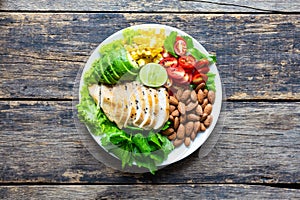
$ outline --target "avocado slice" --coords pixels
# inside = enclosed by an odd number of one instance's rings
[[[101,72],[100,70],[102,81],[103,79],[105,83],[111,84],[110,80],[108,79],[104,73],[105,72],[103,68],[103,64],[101,61],[99,62],[100,68]]]
[[[103,59],[103,60],[106,64],[109,67],[106,67],[105,72],[108,71],[108,75],[109,73],[113,78],[116,81],[120,79],[120,77],[114,68],[112,61],[112,60],[109,56],[105,56]]]

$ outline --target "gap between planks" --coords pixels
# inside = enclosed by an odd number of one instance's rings
[[[174,183],[117,183],[119,184],[111,183],[54,183],[48,182],[50,183],[40,182],[21,182],[1,183],[0,181],[0,187],[5,186],[102,186],[100,185],[107,186],[111,185],[118,186],[125,186],[134,185],[138,186],[149,185],[156,185],[160,186],[165,185],[179,185],[194,186],[209,185],[213,186],[214,185],[233,185],[240,186],[238,185],[258,186],[262,186],[279,188],[292,189],[300,189],[300,184],[282,183],[203,183],[189,183],[181,182],[183,183],[178,182]]]
[[[14,14],[12,13],[32,14],[44,14],[42,13],[49,14],[53,13],[56,14],[150,14],[148,15],[157,14],[208,14],[243,14],[268,15],[277,15],[281,14],[290,15],[299,15],[300,13],[300,12],[293,11],[289,12],[283,11],[268,11],[254,12],[256,11],[251,12],[247,12],[239,11],[241,12],[231,11],[224,12],[222,11],[214,11],[210,12],[196,11],[100,11],[95,10],[89,11],[82,11],[62,10],[64,11],[58,10],[0,10],[1,13],[9,13]]]

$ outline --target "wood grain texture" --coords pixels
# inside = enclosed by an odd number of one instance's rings
[[[300,11],[300,5],[299,1],[288,0],[284,1],[278,0],[272,0],[264,1],[256,0],[248,1],[236,0],[232,1],[228,0],[181,0],[167,0],[163,1],[159,0],[148,1],[144,0],[140,1],[122,0],[123,1],[113,0],[108,1],[106,0],[71,0],[67,1],[55,0],[51,1],[45,0],[36,1],[32,0],[21,0],[17,1],[11,0],[3,0],[1,4],[1,10],[17,10],[30,11],[34,10],[39,11],[110,11],[155,12],[159,11],[162,12],[259,12],[274,11],[295,12]]]
[[[66,183],[99,183],[103,184],[118,183],[191,183],[293,183],[300,183],[300,102],[289,103],[243,102],[231,102],[226,105],[226,112],[225,125],[219,135],[219,140],[214,148],[207,156],[200,159],[197,151],[185,159],[161,169],[154,176],[149,173],[141,174],[122,173],[107,167],[95,159],[84,146],[85,142],[75,128],[71,106],[71,102],[39,101],[1,101],[0,106],[0,156],[0,183],[55,183],[59,182]]]
[[[204,46],[210,53],[216,53],[218,60],[217,64],[228,99],[234,100],[245,99],[259,99],[300,100],[300,94],[300,21],[298,15],[234,15],[172,14],[79,14],[65,13],[61,14],[9,13],[1,13],[0,20],[0,98],[10,98],[73,99],[73,86],[78,70],[82,68],[93,50],[106,38],[115,32],[131,25],[146,23],[160,23],[176,27],[190,34]]]
[[[300,198],[299,190],[293,189],[277,188],[257,185],[227,184],[216,184],[212,185],[202,184],[201,185],[195,184],[190,184],[188,185],[111,185],[106,185],[82,186],[78,185],[72,186],[13,186],[4,186],[0,187],[0,198],[9,200],[10,199],[16,200],[20,199],[24,200],[29,199],[46,199],[44,200],[53,199],[73,199],[93,199],[97,200],[104,199],[295,199]]]

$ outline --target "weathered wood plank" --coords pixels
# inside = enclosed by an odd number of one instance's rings
[[[135,24],[148,23],[160,23],[177,27],[187,32],[203,44],[208,51],[217,54],[219,68],[222,80],[228,99],[300,99],[300,21],[298,15],[213,15],[191,14],[48,14],[18,13],[12,14],[2,13],[0,17],[0,94],[0,98],[67,98],[72,99],[73,86],[78,70],[83,67],[93,49],[106,38],[118,30]]]
[[[102,0],[70,0],[67,2],[56,0],[52,1],[44,0],[40,1],[28,0],[30,1],[22,0],[17,1],[11,0],[1,1],[1,10],[15,10],[30,11],[34,10],[39,11],[107,11],[116,11],[114,12],[123,11],[146,12],[155,12],[159,11],[170,12],[259,12],[274,11],[295,12],[300,11],[300,5],[299,1],[288,0],[284,1],[278,0],[270,0],[266,1],[254,0],[245,2],[241,0],[230,1],[230,0],[179,0],[168,0],[162,1],[158,0],[148,1],[144,0],[138,1],[122,0],[124,1],[112,0],[108,1]]]
[[[199,158],[197,152],[179,162],[166,167],[157,172],[155,176],[148,174],[136,174],[122,173],[107,167],[93,158],[84,146],[84,142],[75,128],[71,106],[71,102],[51,102],[1,101],[0,106],[0,156],[0,182],[5,183],[43,182],[88,183],[300,183],[300,102],[291,103],[241,102],[231,102],[226,106],[227,114],[223,130],[219,135],[219,141],[207,157]]]
[[[22,199],[65,199],[66,197],[69,199],[145,199],[295,199],[300,198],[299,190],[295,189],[278,188],[266,186],[254,185],[245,185],[239,184],[235,185],[231,184],[215,184],[211,185],[203,184],[199,185],[198,184],[188,185],[92,185],[82,186],[81,185],[71,186],[0,186],[0,199],[11,199],[15,200]]]

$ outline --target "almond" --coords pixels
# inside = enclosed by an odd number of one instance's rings
[[[169,141],[170,140],[174,140],[176,137],[176,132],[174,132],[168,136]]]
[[[179,102],[178,101],[174,96],[170,96],[169,103],[173,105],[177,106]]]
[[[181,139],[177,139],[177,138],[173,141],[173,145],[176,147],[180,146],[183,142],[185,140]]]
[[[188,88],[187,90],[185,90],[182,94],[180,98],[181,101],[186,101],[190,96],[191,92]]]
[[[170,115],[169,114],[169,119],[172,121],[174,121],[174,116]]]
[[[179,126],[179,119],[180,118],[176,117],[174,119],[174,129],[177,130]]]
[[[208,90],[206,89],[204,89],[203,92],[205,96],[205,98],[206,98],[208,94]]]
[[[194,107],[195,109],[198,104],[198,102],[190,102],[186,107],[186,111],[190,111],[194,109]]]
[[[185,114],[186,112],[185,104],[181,102],[179,102],[178,106],[178,110],[181,114]]]
[[[185,128],[185,134],[186,136],[190,136],[190,135],[192,132],[194,128],[194,122],[190,121],[186,123]]]
[[[211,104],[207,104],[205,108],[204,109],[204,113],[207,113],[208,115],[211,114],[212,109],[212,105]]]
[[[200,121],[202,122],[205,121],[208,115],[207,113],[204,113],[201,117]]]
[[[193,132],[194,131],[196,133],[198,133],[200,130],[200,125],[201,125],[200,121],[196,121],[194,124]]]
[[[177,90],[176,95],[177,99],[180,99],[181,95],[182,97],[183,91],[181,88]]]
[[[195,138],[196,138],[197,134],[193,131],[190,137],[193,142]]]
[[[197,95],[197,99],[200,105],[201,104],[202,104],[205,97],[205,96],[202,90],[199,90]]]
[[[177,130],[177,139],[183,139],[185,135],[185,128],[183,124],[180,124]]]
[[[174,117],[178,117],[179,115],[179,111],[177,110],[175,110],[170,114]]]
[[[162,132],[163,135],[167,136],[171,135],[174,131],[174,129],[173,128],[169,128],[163,131]]]
[[[205,83],[201,83],[196,87],[195,91],[198,92],[199,90],[203,90],[205,86]]]
[[[193,121],[199,121],[200,120],[200,116],[193,114],[189,114],[188,116],[187,114],[187,119]]]
[[[202,108],[203,109],[204,109],[208,103],[208,99],[206,97],[203,101],[202,106],[201,104]]]
[[[179,119],[180,122],[183,123],[185,122],[187,118],[186,115],[181,115]]]
[[[210,115],[209,114],[204,122],[203,122],[206,127],[209,127],[213,120],[213,117]]]
[[[170,105],[169,108],[169,112],[172,113],[176,108],[174,105]]]
[[[203,114],[203,110],[201,106],[199,104],[196,108],[196,114],[200,116],[204,115]]]
[[[202,122],[200,125],[200,129],[201,131],[205,131],[206,129],[206,128]]]
[[[190,145],[190,141],[191,141],[190,137],[186,137],[184,141],[185,146],[188,147]]]
[[[215,92],[211,90],[208,92],[208,99],[211,104],[214,104],[215,98]]]
[[[191,100],[195,102],[196,100],[197,102],[197,95],[195,91],[193,90],[191,93]]]

